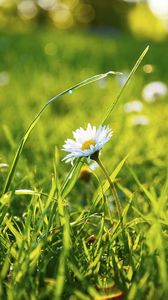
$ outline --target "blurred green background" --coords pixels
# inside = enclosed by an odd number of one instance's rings
[[[115,0],[64,0],[0,0],[0,28],[10,28],[21,31],[29,27],[36,28],[40,26],[50,26],[59,29],[83,29],[89,28],[96,31],[101,30],[108,32],[121,30],[124,31],[128,31],[140,36],[155,39],[163,39],[167,34],[167,15],[168,5],[166,0]]]
[[[129,161],[134,167],[142,182],[149,184],[154,183],[159,190],[162,186],[166,175],[167,157],[167,132],[168,126],[167,95],[151,103],[145,102],[142,93],[144,86],[151,81],[162,81],[167,85],[167,55],[168,51],[167,34],[167,1],[160,0],[159,10],[155,0],[144,1],[90,0],[40,0],[36,1],[30,0],[19,1],[0,0],[0,109],[1,113],[0,142],[0,164],[10,164],[20,140],[31,121],[46,101],[63,90],[84,79],[110,70],[121,71],[125,75],[118,77],[112,77],[76,91],[51,105],[42,117],[25,147],[16,174],[14,182],[15,188],[25,188],[33,185],[44,189],[48,186],[53,168],[53,158],[56,144],[61,148],[66,137],[72,137],[72,131],[81,126],[86,126],[88,122],[99,125],[109,105],[115,98],[120,89],[123,82],[143,49],[149,44],[150,50],[115,110],[108,121],[114,132],[114,136],[103,152],[105,162],[111,171],[125,155],[129,153]],[[137,99],[142,102],[143,107],[141,112],[125,113],[124,104]],[[127,185],[133,186],[126,169],[123,172],[122,179]],[[0,175],[1,188],[7,173],[7,168],[1,166]],[[146,118],[147,124],[136,124],[136,116],[142,116]],[[63,176],[70,166],[61,162],[61,172]],[[60,157],[64,157],[64,153],[60,152]]]
[[[109,0],[0,0],[0,194],[2,191],[6,177],[20,141],[31,122],[47,101],[60,92],[89,77],[112,70],[122,72],[120,76],[110,75],[105,79],[93,83],[64,96],[49,106],[32,132],[24,148],[14,175],[14,179],[9,189],[14,193],[5,194],[1,199],[0,212],[0,240],[1,244],[0,257],[0,299],[59,299],[63,289],[62,299],[101,299],[93,294],[93,287],[105,299],[107,294],[114,294],[107,299],[113,299],[115,291],[122,291],[126,295],[121,299],[138,300],[167,300],[167,209],[168,125],[168,72],[167,64],[168,42],[168,0],[129,1]],[[96,177],[89,171],[87,165],[81,172],[77,181],[69,180],[65,190],[68,194],[64,200],[64,195],[58,191],[63,184],[71,166],[60,160],[67,154],[60,150],[65,140],[72,137],[72,132],[81,126],[86,127],[89,121],[92,125],[100,125],[109,107],[116,98],[136,61],[147,45],[151,45],[148,52],[107,121],[114,133],[112,138],[101,151],[102,159],[110,174],[121,166],[121,162],[128,153],[128,158],[117,176],[115,183],[123,211],[124,230],[122,236],[111,192],[104,189],[103,198],[97,177],[103,185],[105,178],[99,168],[95,168]],[[58,177],[54,175],[55,146],[59,149]],[[43,196],[26,195],[27,191],[22,191],[15,193],[16,189],[29,189],[39,192],[43,192]],[[136,175],[143,185],[139,184]]]

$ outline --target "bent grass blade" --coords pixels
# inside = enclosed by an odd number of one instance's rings
[[[52,98],[44,105],[40,111],[36,116],[28,128],[19,145],[16,152],[15,156],[13,160],[4,186],[3,193],[4,194],[8,191],[11,183],[14,176],[15,170],[21,154],[24,146],[31,132],[37,123],[41,116],[43,112],[47,108],[49,104],[60,98],[62,96],[66,94],[70,93],[74,90],[91,83],[104,78],[109,75],[112,74],[116,75],[122,73],[110,71],[109,72],[102,74],[96,75],[81,82],[75,85]],[[115,100],[109,108],[102,122],[102,124],[104,124],[113,110],[119,100],[130,80],[136,71],[146,54],[149,48],[149,46],[147,46],[140,56],[135,64],[132,69],[124,85],[121,89]],[[73,169],[74,173],[76,168]],[[76,166],[77,167],[78,163]]]
[[[118,72],[109,71],[109,72],[102,74],[96,75],[90,78],[86,79],[66,90],[60,93],[49,100],[42,108],[31,123],[21,141],[18,147],[14,158],[11,165],[7,178],[5,182],[3,193],[4,194],[8,191],[13,178],[18,161],[22,152],[24,146],[30,134],[40,118],[42,114],[50,104],[58,99],[64,95],[72,92],[72,91],[81,87],[89,84],[98,80],[102,79],[111,74],[121,74]]]

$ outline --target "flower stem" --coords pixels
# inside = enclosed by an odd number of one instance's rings
[[[122,210],[119,198],[118,197],[117,190],[116,192],[115,186],[110,177],[106,169],[103,164],[99,158],[99,156],[96,160],[96,161],[102,170],[106,177],[109,183],[114,199],[117,210],[121,225],[122,231],[124,231],[123,218],[122,214]]]

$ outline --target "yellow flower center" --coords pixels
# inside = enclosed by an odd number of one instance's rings
[[[85,141],[82,145],[81,149],[83,150],[87,150],[91,148],[90,147],[91,145],[95,146],[96,144],[95,140],[90,139],[90,140]]]

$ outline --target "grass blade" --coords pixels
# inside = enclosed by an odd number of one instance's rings
[[[15,170],[19,159],[22,152],[24,146],[30,134],[40,118],[42,114],[48,106],[49,105],[53,102],[60,98],[62,96],[70,93],[74,90],[91,83],[104,78],[110,74],[119,74],[119,73],[111,71],[108,72],[103,74],[96,75],[92,77],[82,81],[81,82],[62,92],[50,99],[42,108],[31,123],[21,141],[18,147],[14,158],[11,165],[4,187],[3,194],[7,192],[9,189],[11,183],[14,176]]]
[[[119,163],[115,169],[110,176],[111,180],[114,181],[114,179],[115,179],[122,168],[124,164],[128,157],[128,155],[126,155]],[[94,199],[94,205],[98,205],[97,204],[100,200],[102,197],[102,187],[100,186],[95,194]],[[106,192],[109,187],[109,183],[108,180],[106,180],[103,186],[103,195]]]
[[[66,177],[64,182],[63,183],[61,190],[61,194],[64,199],[69,193],[73,187],[79,175],[79,173],[83,164],[83,160],[77,160],[72,167],[70,171]]]
[[[70,226],[69,222],[69,218],[67,213],[65,212],[64,216],[63,233],[63,249],[60,255],[59,260],[59,264],[57,272],[56,281],[55,279],[56,285],[55,283],[54,299],[58,299],[58,300],[62,298],[62,295],[64,288],[66,276],[66,262],[71,246]]]
[[[147,46],[138,59],[132,69],[125,83],[121,89],[116,97],[116,98],[111,105],[108,110],[104,118],[103,119],[102,124],[104,124],[108,118],[118,102],[124,91],[130,80],[133,76],[139,66],[149,49],[149,46]]]

